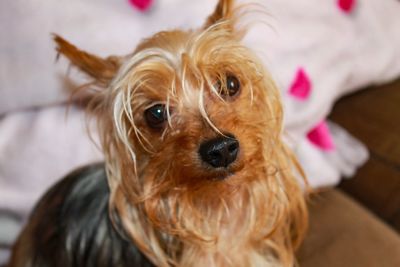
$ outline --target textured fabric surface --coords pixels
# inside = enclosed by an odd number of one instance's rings
[[[164,0],[156,1],[148,13],[143,14],[131,5],[128,0],[56,0],[28,1],[24,0],[0,1],[0,34],[5,37],[0,42],[0,114],[26,107],[43,106],[56,103],[65,102],[68,96],[63,93],[62,77],[67,73],[67,62],[62,59],[56,63],[56,53],[51,34],[56,33],[64,37],[81,48],[102,56],[127,54],[131,52],[140,40],[158,31],[178,27],[188,28],[201,25],[207,15],[212,9],[216,2],[215,0],[188,1],[180,0]],[[74,78],[78,76],[76,72],[71,70],[70,76]]]
[[[22,223],[20,218],[17,218],[12,214],[4,212],[0,212],[0,265],[1,267],[3,263],[5,263],[9,256],[10,252],[9,248],[8,248],[10,244],[12,244],[19,232],[21,228]]]
[[[73,168],[103,159],[101,153],[91,142],[87,134],[86,121],[80,110],[72,107],[67,111],[66,106],[57,106],[50,108],[42,109],[35,111],[26,111],[16,112],[7,116],[0,121],[0,215],[2,210],[15,213],[19,217],[25,217],[38,199],[49,187]]]
[[[379,267],[393,267],[400,266],[400,236],[392,229],[345,194],[338,190],[330,190],[313,197],[310,202],[310,227],[308,235],[298,254],[301,267]]]

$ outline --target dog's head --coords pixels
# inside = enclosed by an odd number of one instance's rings
[[[254,266],[254,262],[273,257],[286,264],[292,262],[293,248],[303,233],[306,215],[302,194],[292,174],[298,169],[295,160],[282,143],[282,109],[277,89],[253,53],[240,43],[242,33],[235,26],[239,12],[233,8],[232,0],[220,0],[214,12],[210,15],[202,28],[191,31],[176,30],[160,32],[141,42],[133,53],[124,57],[111,57],[104,59],[79,50],[59,37],[55,36],[58,52],[69,58],[72,63],[94,79],[90,84],[100,90],[91,91],[87,88],[82,95],[90,100],[90,106],[97,116],[102,143],[105,153],[111,191],[110,203],[122,220],[125,230],[143,252],[159,266],[174,265],[191,266],[199,258],[214,255],[208,262],[223,265]],[[244,253],[250,254],[246,256],[234,256]]]

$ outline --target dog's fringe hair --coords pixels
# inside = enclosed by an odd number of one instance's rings
[[[238,236],[257,236],[262,237],[259,242],[263,242],[263,250],[248,256],[242,260],[230,258],[233,253],[220,254],[215,258],[207,259],[217,265],[222,264],[229,266],[248,266],[248,260],[262,264],[268,263],[272,266],[279,263],[289,267],[294,261],[293,252],[304,232],[302,224],[306,219],[304,203],[293,198],[302,194],[292,175],[297,165],[294,158],[279,140],[282,133],[282,112],[279,104],[280,100],[274,85],[259,67],[247,50],[236,43],[229,44],[228,35],[224,41],[226,47],[209,51],[214,41],[221,42],[220,37],[228,34],[224,29],[224,23],[219,23],[193,42],[191,49],[186,49],[189,58],[200,63],[195,66],[190,61],[183,65],[181,70],[176,69],[180,58],[175,58],[166,51],[155,49],[145,49],[130,60],[115,81],[112,87],[116,95],[114,106],[114,120],[117,136],[122,145],[113,145],[119,148],[117,154],[111,151],[108,155],[109,159],[110,179],[114,186],[114,194],[111,203],[118,211],[126,231],[130,234],[141,250],[158,266],[188,266],[198,258],[205,257],[195,244],[201,245],[211,251],[221,250],[220,232],[214,232],[223,227],[223,221],[230,217],[232,212],[247,205],[248,211],[243,214],[248,220],[246,226],[239,230]],[[271,164],[276,167],[276,172],[272,174],[264,173],[267,183],[258,180],[248,181],[255,184],[246,186],[240,190],[233,186],[231,194],[240,194],[240,203],[233,207],[224,196],[219,197],[219,204],[214,206],[210,203],[207,209],[205,204],[195,208],[184,204],[193,202],[197,192],[181,192],[173,193],[167,198],[163,194],[164,190],[172,186],[166,177],[168,170],[155,171],[157,179],[145,181],[140,179],[142,170],[135,169],[135,174],[126,173],[124,165],[130,164],[126,161],[120,162],[116,161],[124,152],[119,149],[127,149],[130,155],[129,162],[136,165],[135,151],[141,150],[131,140],[139,140],[138,144],[143,147],[150,146],[146,151],[152,151],[151,144],[135,123],[135,115],[141,104],[135,106],[135,99],[140,98],[140,86],[146,87],[146,71],[154,71],[154,67],[161,63],[175,73],[171,82],[166,102],[167,107],[180,101],[180,94],[189,101],[197,95],[198,102],[197,107],[202,117],[215,132],[223,134],[209,116],[204,102],[205,92],[209,90],[214,94],[218,95],[214,86],[216,77],[224,77],[230,65],[235,65],[237,58],[232,58],[231,64],[219,67],[222,72],[215,73],[215,65],[201,65],[201,56],[206,48],[211,55],[222,53],[223,48],[235,51],[235,56],[246,55],[248,66],[252,66],[254,72],[263,75],[255,80],[244,73],[238,73],[240,80],[249,85],[250,95],[249,101],[254,102],[254,85],[263,83],[265,88],[269,88],[275,94],[269,94],[266,109],[274,126],[263,125],[267,129],[275,126],[275,134],[270,136],[265,148],[266,154],[262,156],[264,160],[275,159]],[[259,220],[258,214],[268,214],[268,220]],[[168,113],[169,128],[173,128],[171,114]],[[181,82],[179,90],[176,83],[179,79]],[[127,178],[136,180],[129,184]],[[290,234],[293,229],[298,232],[294,235]],[[264,192],[269,192],[270,196],[263,196]],[[133,129],[134,138],[128,129]],[[189,245],[181,241],[190,241]],[[191,84],[192,79],[198,82]],[[106,147],[114,147],[108,143]],[[165,234],[170,238],[165,240]],[[135,188],[130,190],[133,183]],[[182,246],[186,246],[182,253]],[[224,99],[219,100],[224,103]]]

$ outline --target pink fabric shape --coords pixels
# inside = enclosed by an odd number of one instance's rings
[[[356,1],[357,0],[338,0],[337,5],[338,3],[338,6],[342,11],[346,13],[350,13],[353,9],[355,5]]]
[[[151,6],[153,2],[153,0],[129,0],[129,3],[140,10],[140,11],[144,11],[148,10]]]
[[[291,86],[290,85],[289,93],[296,98],[300,100],[305,100],[308,98],[311,91],[311,82],[308,75],[307,74],[303,68],[299,68],[297,71],[296,76]]]
[[[307,135],[308,140],[312,143],[318,147],[323,150],[328,151],[335,149],[334,143],[329,129],[326,123],[326,121],[322,121],[313,128]]]

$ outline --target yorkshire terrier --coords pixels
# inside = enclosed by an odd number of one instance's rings
[[[160,32],[141,42],[132,54],[122,57],[102,58],[80,50],[58,36],[54,37],[58,52],[92,79],[80,92],[80,98],[88,100],[88,112],[96,119],[106,163],[85,167],[72,173],[50,189],[37,205],[13,250],[10,267],[157,266],[296,266],[295,251],[303,237],[308,222],[303,191],[296,176],[302,176],[302,171],[294,157],[282,142],[282,109],[278,90],[255,55],[240,42],[244,32],[236,27],[243,7],[233,7],[233,0],[220,0],[215,10],[207,19],[203,27],[190,31],[173,30]]]

